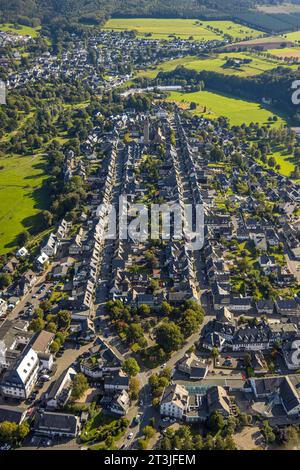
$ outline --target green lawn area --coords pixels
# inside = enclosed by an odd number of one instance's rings
[[[198,71],[198,72],[203,70],[216,72],[228,75],[237,75],[243,77],[258,75],[268,70],[273,69],[280,65],[284,65],[280,60],[264,58],[252,53],[222,53],[203,60],[193,56],[187,56],[183,58],[176,59],[165,62],[156,67],[140,71],[137,76],[140,77],[146,77],[150,79],[155,78],[160,71],[167,72],[175,69],[176,67],[181,66]],[[251,59],[251,63],[232,67],[225,66],[227,59],[235,59],[239,60],[246,59]],[[298,65],[286,65],[287,67],[296,69]]]
[[[9,251],[16,246],[16,238],[18,234],[33,227],[36,221],[34,216],[42,209],[46,206],[47,196],[41,189],[42,182],[46,177],[44,170],[44,157],[37,155],[31,156],[10,156],[0,159],[0,219],[1,223],[0,234],[0,253],[4,253]]]
[[[4,31],[14,33],[21,35],[28,36],[28,35],[34,38],[36,38],[39,34],[41,27],[32,28],[32,27],[20,25],[15,25],[8,23],[10,24],[0,24],[0,31]]]
[[[272,153],[272,155],[275,159],[277,164],[279,164],[281,168],[280,169],[279,173],[285,176],[290,176],[291,172],[295,169],[295,166],[292,160],[293,156],[293,155],[289,154],[282,150],[278,150],[278,151]]]
[[[262,107],[259,103],[251,102],[226,96],[219,94],[206,91],[202,91],[200,92],[187,93],[179,92],[171,92],[167,100],[170,101],[175,101],[183,107],[188,109],[191,102],[195,102],[197,105],[197,109],[193,111],[195,114],[202,115],[209,119],[215,119],[220,116],[228,117],[231,125],[241,125],[242,123],[249,124],[252,122],[261,124],[265,124],[268,122],[268,118],[274,116],[274,113]],[[279,116],[275,125],[278,126],[285,123]]]
[[[203,21],[192,19],[164,19],[142,18],[115,18],[110,20],[105,24],[104,29],[121,31],[128,30],[136,30],[141,37],[151,34],[152,39],[170,39],[170,35],[174,35],[183,39],[188,39],[192,36],[194,40],[211,40],[223,38],[224,34],[229,34],[236,39],[242,39],[261,36],[263,33],[230,21]]]

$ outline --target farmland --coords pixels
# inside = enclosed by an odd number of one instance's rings
[[[300,30],[284,34],[284,39],[286,39],[293,42],[297,42],[300,41]]]
[[[215,119],[220,116],[228,117],[231,125],[249,124],[252,122],[262,124],[268,123],[268,119],[275,115],[270,111],[264,108],[258,103],[246,101],[206,91],[199,92],[188,93],[178,92],[171,92],[168,98],[168,101],[175,101],[182,107],[188,109],[191,103],[193,102],[197,104],[197,108],[193,111],[195,114],[202,115],[209,119]],[[276,125],[284,124],[284,121],[280,118],[278,118]]]
[[[237,75],[243,77],[245,77],[257,75],[281,65],[287,66],[283,61],[269,58],[261,57],[257,54],[245,53],[227,53],[212,56],[208,58],[202,59],[190,56],[183,58],[167,61],[158,66],[138,73],[138,76],[143,76],[149,78],[155,78],[159,72],[167,72],[175,69],[176,67],[181,66],[198,71],[198,72],[203,70],[216,72],[228,75]],[[237,63],[233,66],[227,66],[227,59],[234,59]],[[238,62],[246,59],[250,59],[251,63],[241,64],[239,66]],[[297,65],[289,66],[289,67],[297,69]]]
[[[272,49],[268,50],[268,53],[270,53],[278,57],[285,58],[294,58],[298,59],[299,62],[300,58],[300,48],[296,47],[292,47],[290,48]]]
[[[24,36],[30,36],[34,38],[38,36],[40,28],[39,27],[35,28],[30,27],[28,26],[8,24],[0,24],[0,31],[10,32],[13,33]]]
[[[243,39],[251,37],[258,37],[262,35],[262,32],[228,21],[203,21],[188,19],[159,19],[137,18],[127,18],[123,19],[110,19],[105,25],[104,29],[120,31],[131,30],[135,30],[140,37],[146,37],[154,39],[169,39],[175,36],[184,39],[188,39],[192,37],[195,40],[201,40],[205,41],[222,39],[225,35],[229,35],[236,39]]]
[[[44,158],[40,155],[21,156],[14,156],[4,157],[0,159],[0,219],[1,223],[0,236],[0,252],[3,253],[8,251],[16,245],[16,238],[18,234],[35,226],[36,221],[34,216],[42,209],[46,206],[47,195],[41,188],[43,180],[46,178],[44,171]]]

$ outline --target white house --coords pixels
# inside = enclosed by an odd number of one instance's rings
[[[161,401],[160,406],[160,415],[165,416],[172,417],[178,419],[182,419],[184,413],[187,407],[189,394],[187,390],[182,386],[178,384],[172,384],[165,388]]]

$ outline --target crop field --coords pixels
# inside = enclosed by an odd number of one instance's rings
[[[2,31],[14,33],[20,35],[28,36],[28,35],[34,38],[38,36],[39,34],[40,27],[34,28],[26,26],[20,25],[16,26],[12,24],[0,24],[0,31]]]
[[[262,124],[268,123],[268,118],[274,116],[274,113],[262,107],[259,103],[251,102],[219,94],[206,91],[202,91],[200,92],[187,93],[179,92],[171,92],[167,100],[170,101],[174,101],[184,108],[189,109],[191,102],[197,103],[197,108],[192,112],[198,115],[201,115],[209,119],[215,119],[220,116],[228,117],[231,125],[241,125],[242,123],[249,124],[252,122]],[[284,121],[279,117],[275,124],[277,126],[284,124]]]
[[[254,76],[277,67],[279,65],[284,65],[291,68],[296,69],[298,65],[288,65],[280,60],[265,58],[254,54],[246,53],[227,53],[223,54],[219,54],[206,59],[200,59],[196,57],[189,56],[164,62],[156,67],[138,72],[138,76],[146,77],[151,79],[156,77],[159,72],[166,72],[177,69],[176,67],[181,66],[198,71],[206,70],[207,71],[212,71],[228,75],[237,75],[243,77]],[[251,63],[231,66],[226,65],[228,59],[236,59],[238,61],[245,59],[251,59]]]
[[[262,35],[262,32],[228,21],[202,21],[191,19],[167,19],[133,18],[124,18],[122,19],[111,19],[105,24],[104,29],[109,30],[123,31],[128,30],[136,30],[139,36],[155,39],[170,39],[175,36],[184,39],[188,39],[192,37],[194,40],[205,41],[220,39],[226,34],[231,36],[236,39],[243,39],[251,37],[258,37]]]
[[[43,157],[39,155],[32,156],[13,156],[5,157],[0,159],[0,240],[0,253],[4,253],[16,246],[16,238],[22,231],[27,230],[34,226],[36,221],[34,216],[42,209],[46,207],[47,196],[41,188],[42,182],[46,177],[43,166]]]

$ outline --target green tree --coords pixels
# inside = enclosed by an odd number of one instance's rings
[[[173,322],[165,321],[156,329],[156,340],[158,344],[164,351],[168,353],[179,349],[182,345],[184,341],[184,338],[178,325]]]
[[[122,367],[123,371],[131,377],[133,377],[137,375],[140,371],[140,368],[135,358],[129,358],[125,360]]]
[[[88,388],[89,387],[87,379],[84,374],[80,373],[79,373],[74,377],[72,385],[72,392],[71,396],[74,401],[77,400],[82,397],[85,392]]]

